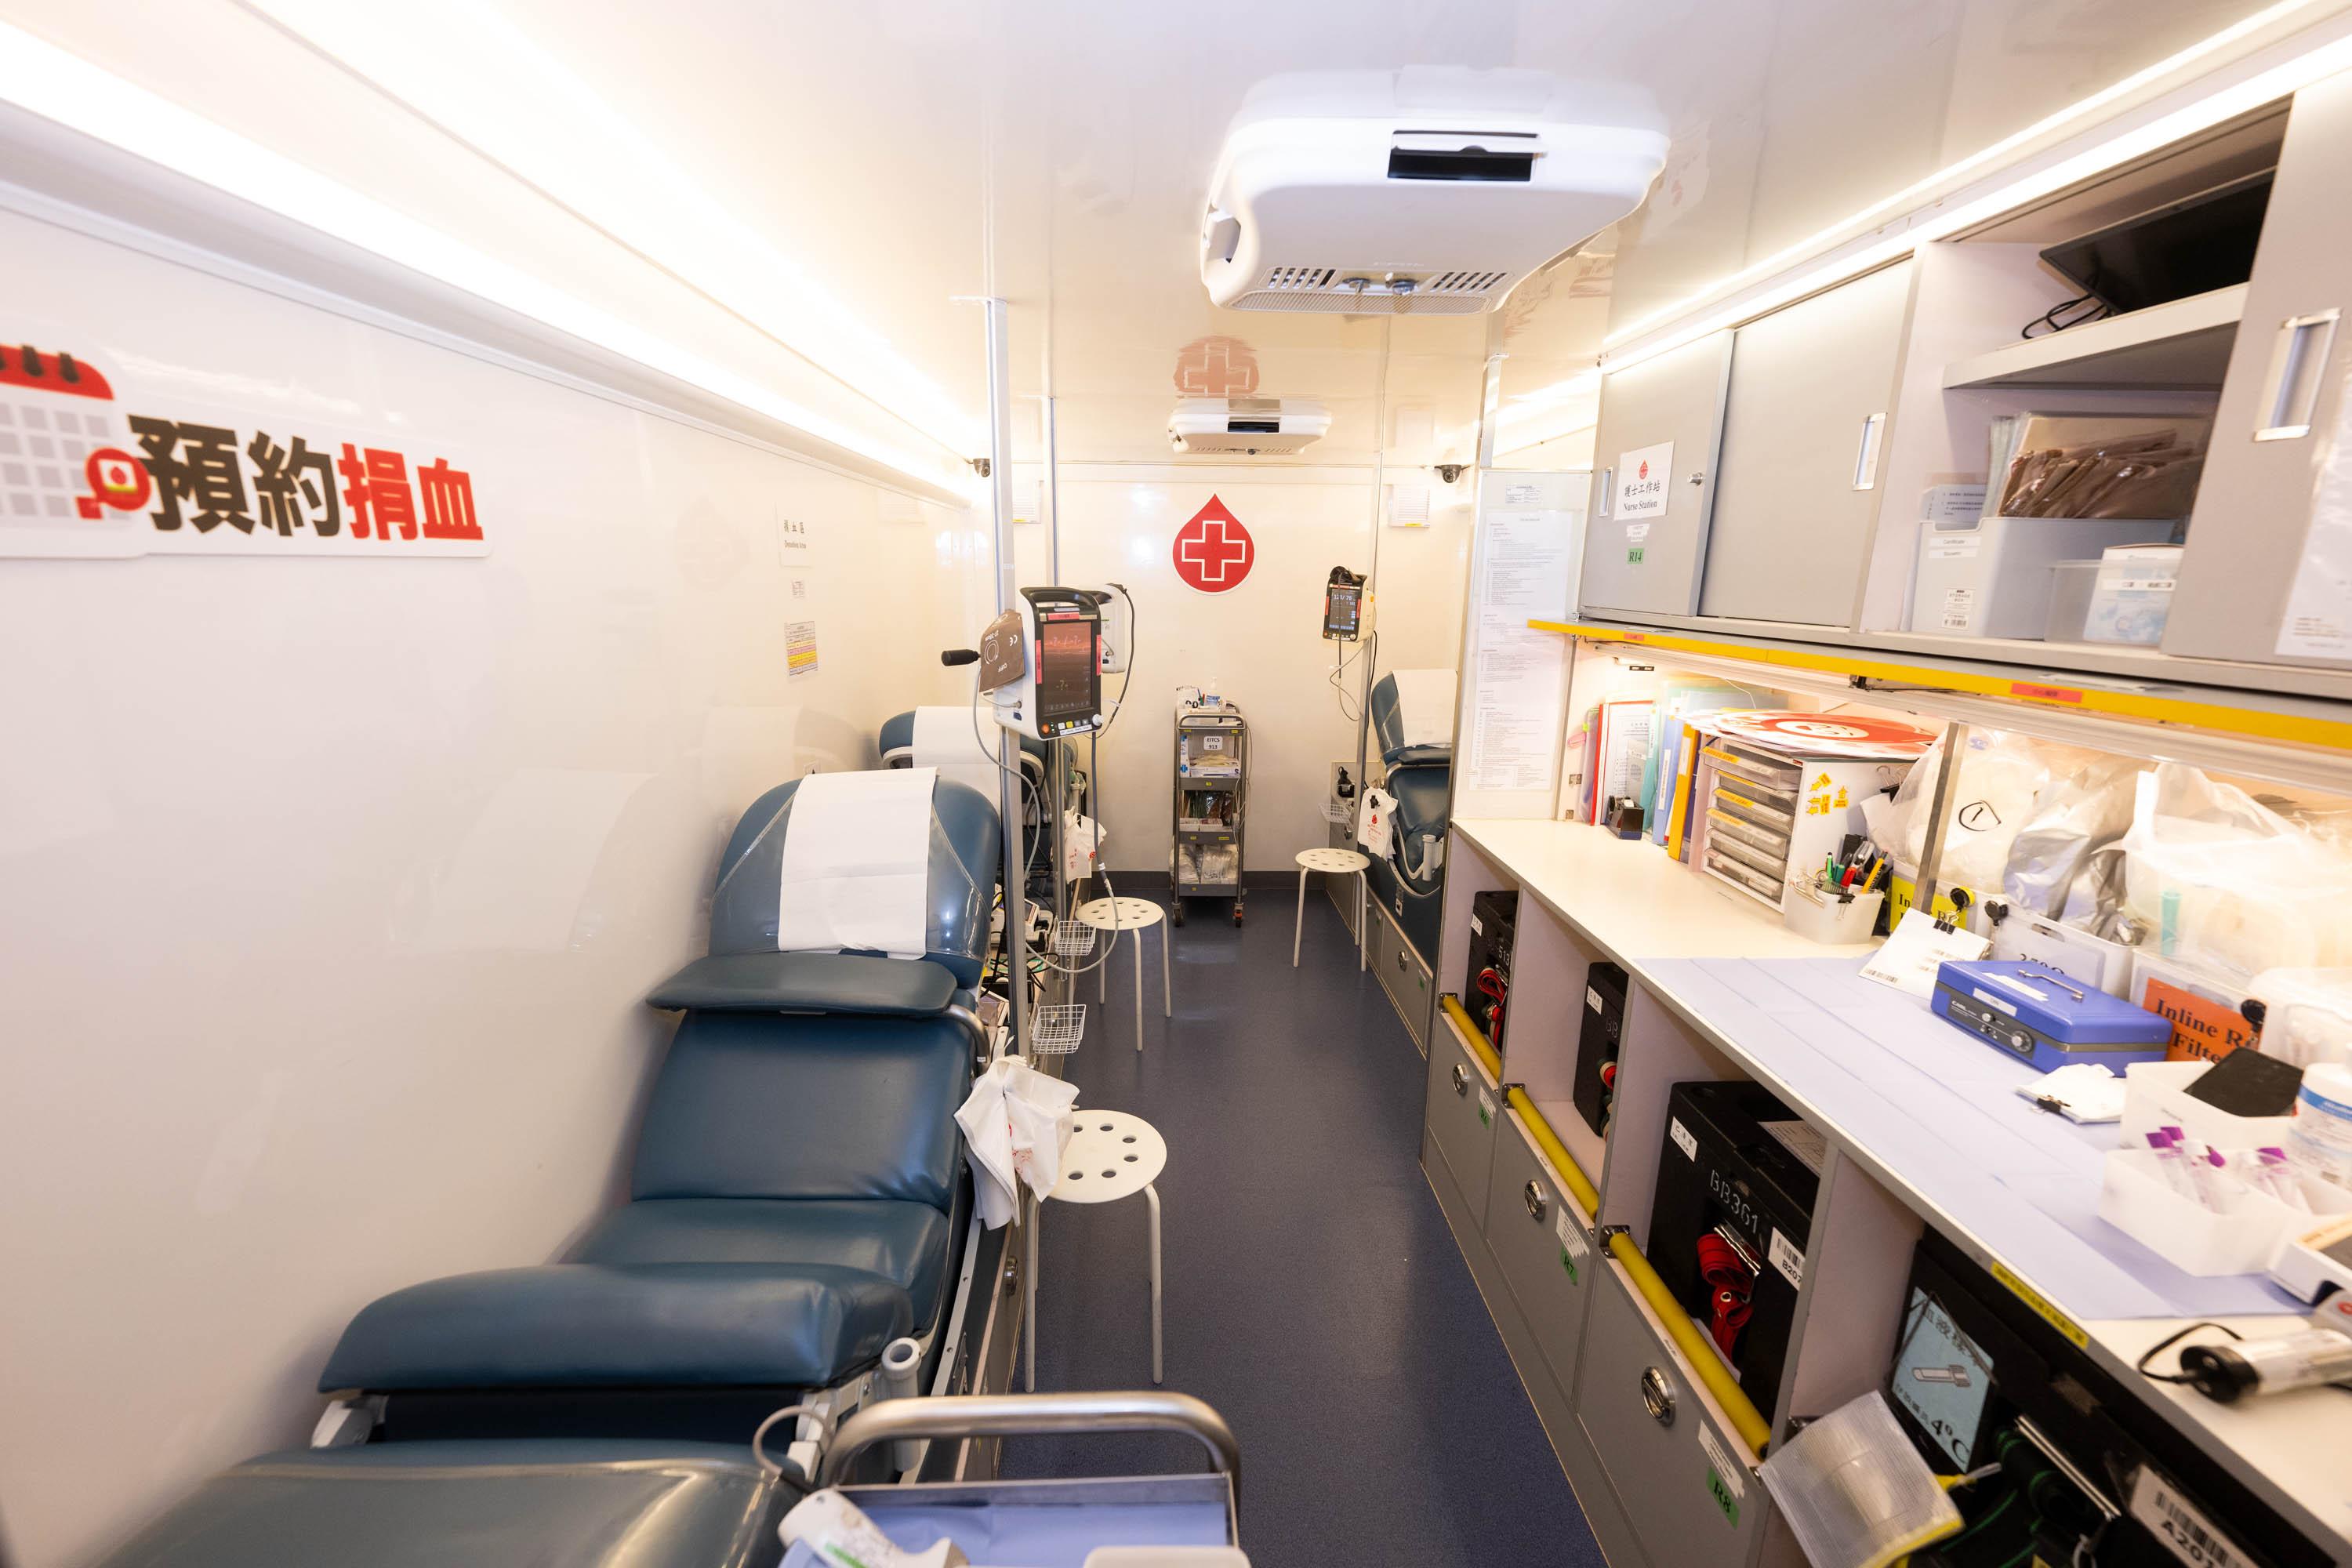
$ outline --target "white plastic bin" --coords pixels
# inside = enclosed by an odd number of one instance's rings
[[[2219,1211],[2175,1192],[2158,1167],[2158,1155],[2144,1147],[2117,1149],[2106,1157],[2098,1215],[2185,1271],[2200,1277],[2248,1273],[2265,1269],[2282,1239],[2330,1214],[2352,1211],[2352,1193],[2305,1177],[2298,1183],[2311,1207],[2301,1211],[2253,1188],[2225,1183]]]

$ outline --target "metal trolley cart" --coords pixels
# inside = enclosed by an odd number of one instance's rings
[[[1248,721],[1231,703],[1194,697],[1180,705],[1175,719],[1175,766],[1171,875],[1171,920],[1181,926],[1184,917],[1184,900],[1191,897],[1231,897],[1234,924],[1243,923],[1244,909],[1242,876],[1250,743]]]
[[[845,1422],[827,1451],[819,1483],[842,1486],[843,1493],[903,1550],[922,1551],[941,1538],[956,1540],[976,1562],[1013,1562],[1049,1568],[1080,1568],[1093,1551],[1115,1547],[1227,1548],[1226,1560],[1247,1563],[1238,1550],[1239,1449],[1230,1428],[1212,1407],[1186,1394],[1149,1392],[897,1398],[868,1405]],[[995,1445],[1006,1436],[1139,1432],[1188,1433],[1202,1445],[1213,1468],[1207,1473],[1031,1481],[973,1479],[974,1470],[992,1475]],[[956,1456],[950,1479],[887,1485],[847,1485],[860,1453],[878,1444],[928,1440]]]

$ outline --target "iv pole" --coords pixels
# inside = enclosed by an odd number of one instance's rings
[[[995,609],[1000,616],[1014,605],[1019,589],[1013,552],[1013,490],[1010,454],[1010,405],[1006,303],[993,296],[981,300],[984,314],[990,416],[990,470],[996,581]],[[1021,781],[1017,755],[1012,766],[1004,765],[1003,749],[1018,743],[999,731],[999,777],[1003,847],[1002,850],[1007,984],[1013,1049],[1022,1050],[1028,1042],[1027,1000],[1026,884],[1023,849]]]

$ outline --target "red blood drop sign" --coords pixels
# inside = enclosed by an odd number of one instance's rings
[[[1202,593],[1223,593],[1239,585],[1247,576],[1255,559],[1255,543],[1246,529],[1214,496],[1178,531],[1171,552],[1176,574],[1189,586]]]

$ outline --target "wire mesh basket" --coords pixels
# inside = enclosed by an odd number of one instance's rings
[[[1064,1004],[1045,1006],[1034,1011],[1030,1019],[1029,1052],[1034,1056],[1069,1055],[1077,1049],[1083,1038],[1087,1011],[1086,1004]]]
[[[1352,822],[1354,815],[1350,808],[1339,803],[1327,800],[1321,807],[1321,814],[1326,821],[1334,826],[1345,826]]]
[[[1097,929],[1073,921],[1066,921],[1054,928],[1049,938],[1050,951],[1057,957],[1067,959],[1082,958],[1090,955],[1096,947],[1098,934]]]

